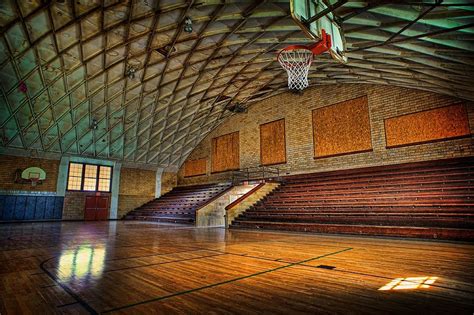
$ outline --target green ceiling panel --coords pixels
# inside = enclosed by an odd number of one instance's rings
[[[20,129],[23,129],[30,125],[31,121],[33,117],[27,101],[20,106],[16,112],[15,116],[16,116]]]
[[[62,75],[62,67],[59,58],[56,59],[43,66],[43,71],[42,71],[44,79],[46,84],[49,85],[53,84],[56,79],[60,76]]]
[[[58,130],[62,136],[63,135],[66,134],[73,126],[70,116],[71,115],[65,115],[58,119],[57,122]]]
[[[3,64],[8,58],[8,49],[3,39],[0,39],[0,64]]]
[[[11,63],[12,62],[6,62],[0,69],[0,83],[4,91],[9,91],[11,88],[19,83],[19,80],[13,67]]]
[[[42,79],[38,70],[34,70],[29,76],[26,80],[25,82],[28,88],[28,94],[30,97],[34,97],[38,95],[39,93],[43,91],[44,88]]]
[[[28,147],[24,146],[21,138],[18,134],[12,138],[10,137],[8,133],[6,135],[7,138],[11,139],[9,143],[9,147],[10,146],[14,148],[26,148]]]
[[[47,12],[45,11],[40,11],[27,20],[25,24],[30,36],[29,36],[32,41],[36,41],[38,39],[43,35],[47,33],[51,30],[50,24]]]
[[[26,147],[31,148],[33,144],[37,139],[38,141],[39,134],[40,136],[37,124],[33,124],[28,128],[23,131],[23,136],[25,143]]]
[[[3,128],[5,136],[8,140],[9,141],[11,146],[19,148],[23,147],[23,145],[19,136],[18,137],[19,131],[15,120],[12,115],[10,118],[7,122],[3,124]]]
[[[25,102],[27,101],[26,97],[28,96],[23,92],[19,90],[19,88],[16,89],[12,90],[9,94],[7,98],[12,110],[14,110],[20,106]]]
[[[18,22],[9,29],[6,33],[6,39],[9,44],[10,50],[12,52],[13,56],[16,56],[21,53],[25,51],[28,47],[28,43],[27,38],[20,23]]]
[[[14,2],[11,0],[2,0],[0,14],[0,26],[3,27],[14,20],[17,16],[17,15],[14,8]]]
[[[57,80],[52,84],[51,84],[49,88],[49,92],[51,97],[52,102],[55,103],[66,95],[66,90],[63,79],[61,78]]]
[[[46,1],[36,0],[18,1],[3,0],[0,6],[0,126],[10,138],[3,146],[65,154],[120,159],[138,165],[145,163],[162,167],[178,167],[202,137],[232,114],[225,110],[225,105],[238,102],[247,107],[256,101],[286,91],[287,78],[276,59],[276,52],[290,44],[312,44],[290,17],[289,2],[284,0],[272,1],[160,1],[158,15],[152,5],[153,1],[132,0]],[[333,12],[342,22],[349,60],[347,64],[330,63],[328,55],[318,56],[309,73],[311,85],[358,83],[387,84],[415,88],[474,100],[473,75],[474,8],[459,0],[447,0],[433,8],[434,2],[414,5],[392,2],[348,1]],[[192,17],[193,31],[189,33],[182,30],[184,16]],[[26,84],[27,94],[20,91],[21,81]],[[24,134],[18,134],[18,126],[23,128]],[[17,16],[16,5],[20,8],[21,16]],[[93,129],[93,119],[99,124]]]
[[[43,90],[43,92],[38,95],[32,102],[34,111],[36,114],[40,113],[46,108],[50,105],[50,101],[47,90]]]

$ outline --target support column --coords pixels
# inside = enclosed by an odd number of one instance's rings
[[[58,173],[57,182],[56,195],[60,197],[64,197],[65,195],[66,190],[67,186],[67,182],[68,170],[70,158],[68,157],[62,157],[60,161],[60,163]]]
[[[118,205],[119,190],[120,178],[121,166],[123,165],[119,162],[115,162],[113,169],[112,179],[111,198],[110,210],[109,219],[117,219]]]
[[[156,172],[155,187],[155,198],[159,198],[161,195],[161,180],[164,169],[162,168],[158,168]]]

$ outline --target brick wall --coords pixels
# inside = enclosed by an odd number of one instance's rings
[[[44,191],[55,192],[56,188],[59,165],[59,161],[55,160],[49,160],[33,158],[21,157],[4,155],[0,155],[0,190],[9,190],[32,191]],[[33,166],[42,168],[46,173],[46,180],[40,185],[33,187],[29,184],[19,183],[15,183],[15,171],[19,169],[23,170],[29,167],[33,167]]]
[[[252,105],[247,113],[233,116],[210,133],[191,153],[188,159],[208,159],[207,175],[185,178],[183,167],[178,172],[178,184],[183,185],[226,180],[228,174],[210,174],[210,166],[211,138],[236,131],[240,131],[240,168],[260,165],[260,148],[259,125],[285,117],[286,128],[287,163],[277,165],[285,174],[291,174],[352,168],[447,158],[474,155],[473,137],[388,149],[386,147],[384,124],[384,119],[401,115],[444,106],[461,101],[452,97],[416,90],[397,87],[357,84],[346,84],[312,88],[299,95],[284,93]],[[368,97],[373,152],[314,159],[312,125],[312,110],[318,108],[365,95]],[[472,102],[462,101],[467,105],[471,131],[474,132],[474,107]]]
[[[172,190],[172,188],[176,187],[177,185],[177,181],[178,181],[176,173],[168,172],[163,172],[161,179],[161,195],[162,195]]]
[[[67,191],[64,200],[63,215],[62,220],[84,220],[85,198],[88,193],[80,192]]]
[[[127,168],[122,168],[121,171],[118,204],[118,211],[117,218],[121,218],[130,211],[155,198],[155,187],[156,171]]]

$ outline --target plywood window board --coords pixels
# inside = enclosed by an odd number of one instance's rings
[[[285,127],[285,120],[283,119],[278,120],[267,123],[260,125],[260,155],[261,165],[273,165],[277,164],[286,163],[286,150]]]
[[[234,132],[229,134],[223,135],[212,139],[211,156],[211,164],[213,173],[226,171],[231,170],[237,170],[240,168],[239,141],[239,132]]]
[[[184,177],[190,177],[204,175],[206,174],[207,166],[207,161],[204,157],[204,159],[200,159],[190,160],[186,161],[184,167]]]
[[[313,110],[313,127],[314,157],[319,158],[366,152],[372,151],[371,130],[367,96],[364,96]]]
[[[395,117],[389,118],[384,121],[386,138],[386,147],[390,148],[420,144],[471,136],[467,110],[465,104],[455,104],[439,108],[417,112]]]

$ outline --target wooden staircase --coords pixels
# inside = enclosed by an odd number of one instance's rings
[[[227,226],[237,217],[249,209],[279,187],[280,183],[274,182],[265,182],[260,184],[237,200],[230,204],[225,208],[226,212],[226,216]]]
[[[140,220],[162,222],[190,224],[194,224],[196,210],[213,198],[231,188],[231,183],[226,183],[222,184],[213,184],[177,187],[160,197],[151,201],[128,213],[124,219],[129,220]]]

